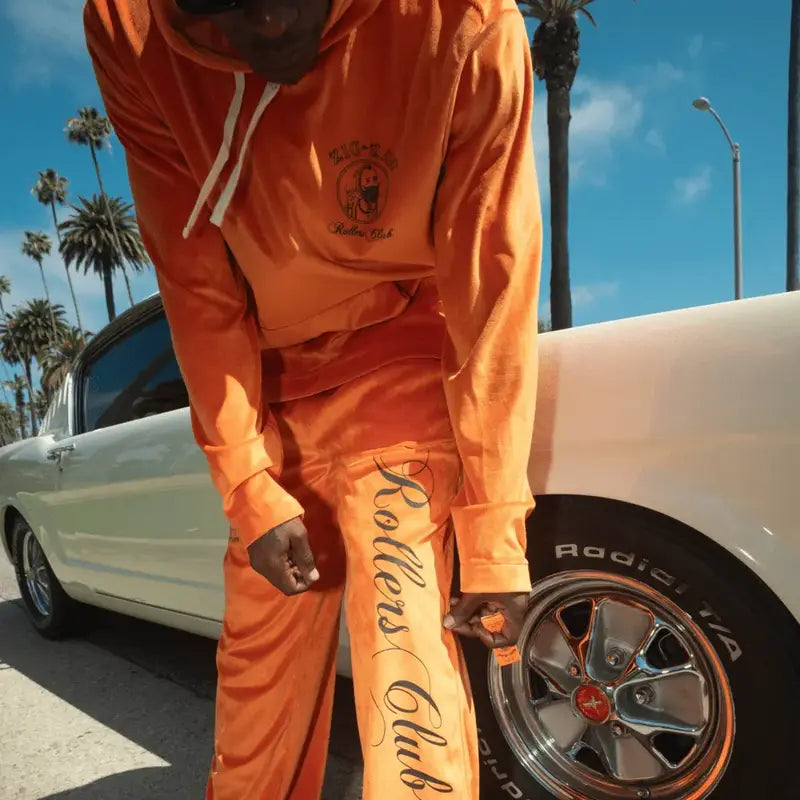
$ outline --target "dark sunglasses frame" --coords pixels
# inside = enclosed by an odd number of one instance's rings
[[[228,12],[241,8],[244,4],[244,0],[175,0],[179,9],[186,13],[200,15],[209,15]]]

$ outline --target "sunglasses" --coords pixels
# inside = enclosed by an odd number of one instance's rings
[[[201,15],[209,15],[227,12],[239,9],[244,5],[244,0],[175,0],[177,7],[185,13]]]

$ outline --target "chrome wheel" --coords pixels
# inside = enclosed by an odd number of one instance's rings
[[[680,608],[648,585],[608,573],[578,572],[553,576],[535,587],[519,646],[524,659],[511,667],[499,668],[491,657],[489,672],[490,695],[500,727],[519,762],[557,797],[572,800],[700,800],[708,795],[723,775],[731,754],[735,724],[731,691],[722,664],[705,635]]]
[[[23,576],[31,600],[37,612],[43,616],[48,616],[52,610],[52,600],[50,582],[44,554],[32,531],[28,530],[24,535],[21,551]]]

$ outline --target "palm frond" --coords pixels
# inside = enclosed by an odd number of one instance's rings
[[[60,175],[52,167],[38,173],[38,178],[31,191],[38,201],[44,205],[49,205],[53,203],[61,205],[65,203],[68,195],[68,180]]]
[[[52,249],[52,244],[50,238],[45,233],[37,232],[25,231],[23,243],[21,249],[22,254],[34,260],[39,264],[43,261],[44,257],[50,254]]]
[[[79,109],[78,116],[68,119],[65,131],[70,142],[86,146],[91,145],[97,149],[101,149],[109,140],[112,130],[109,120],[101,114],[96,108],[88,106]]]
[[[54,333],[53,326],[55,322],[55,337],[63,336],[70,328],[65,321],[65,309],[59,304],[51,304],[43,299],[32,299],[20,308],[16,308],[0,324],[0,356],[10,364],[17,364],[21,361],[29,363],[35,359],[40,363],[53,341]]]
[[[92,334],[82,332],[78,329],[73,327],[62,336],[44,356],[42,362],[42,385],[51,392],[57,390],[70,370],[76,358],[84,348]]]
[[[80,197],[78,206],[73,206],[73,214],[58,226],[62,237],[61,253],[68,267],[87,273],[91,271],[101,275],[107,270],[114,271],[129,266],[136,271],[141,271],[149,265],[146,251],[142,242],[132,205],[117,197],[109,197],[108,202],[122,249],[122,258],[118,250],[102,197],[95,195],[91,198]]]
[[[546,23],[569,17],[574,17],[579,13],[583,13],[592,23],[596,25],[595,21],[591,14],[587,11],[586,6],[590,5],[595,0],[517,0],[523,16],[534,18]]]

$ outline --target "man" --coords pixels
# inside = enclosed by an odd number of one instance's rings
[[[225,563],[226,611],[218,658],[219,676],[214,760],[206,797],[216,800],[313,800],[320,795],[328,743],[341,603],[344,591],[368,800],[479,796],[476,730],[467,676],[454,633],[479,637],[492,648],[516,641],[530,588],[524,522],[533,505],[526,478],[536,384],[536,323],[541,227],[531,139],[532,75],[525,27],[513,0],[89,0],[85,13],[88,44],[108,114],[124,147],[142,235],[152,258],[190,400],[195,436],[206,454],[232,528]],[[452,521],[459,552],[462,597],[450,607],[453,564]],[[498,610],[506,617],[501,634],[482,627],[481,616]]]

